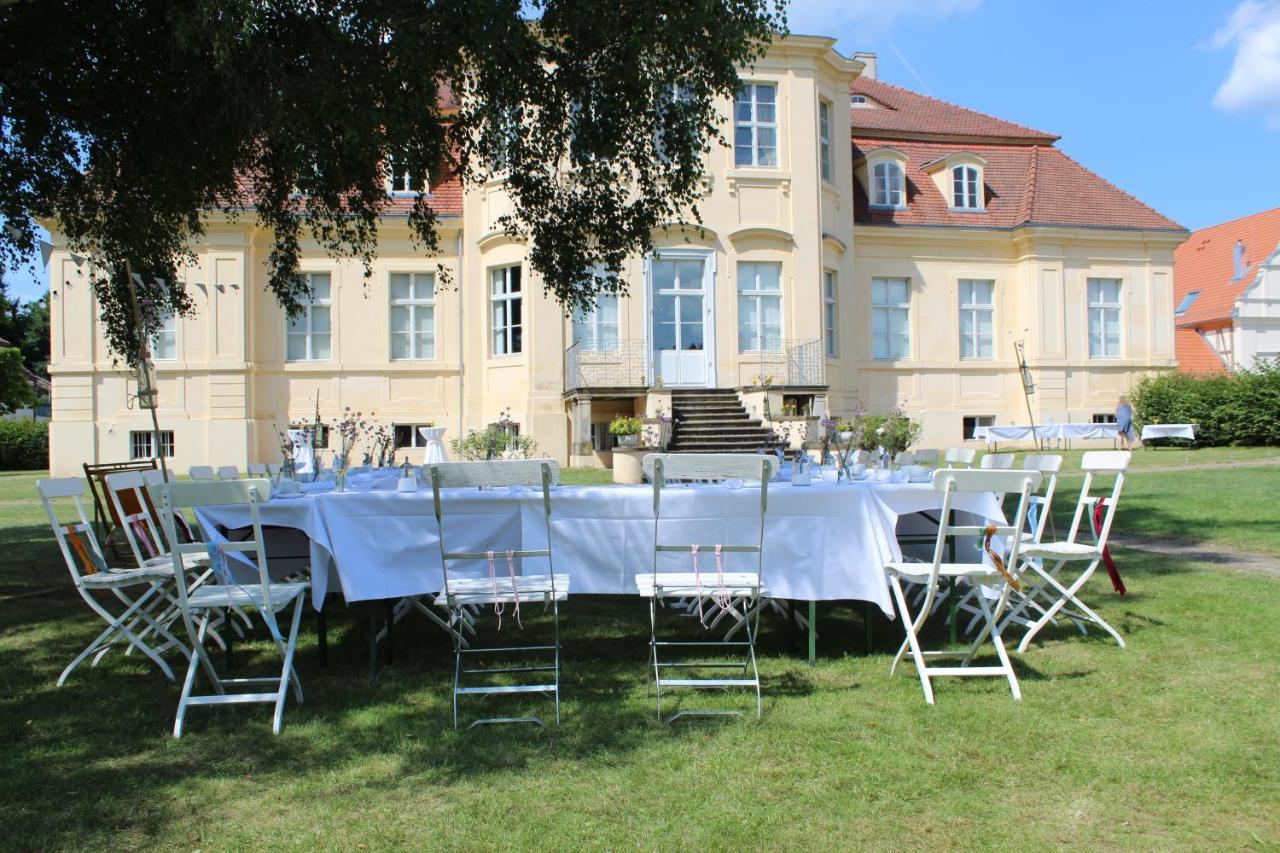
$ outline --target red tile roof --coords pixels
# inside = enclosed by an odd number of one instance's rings
[[[1199,291],[1199,295],[1187,311],[1175,317],[1176,326],[1188,328],[1229,322],[1236,300],[1253,281],[1259,265],[1275,252],[1280,239],[1280,207],[1230,221],[1193,232],[1188,240],[1174,251],[1174,278],[1175,306],[1191,291]],[[1234,254],[1237,241],[1244,241],[1246,266],[1245,275],[1234,278]]]
[[[1188,328],[1177,328],[1175,332],[1175,348],[1179,369],[1184,372],[1198,374],[1218,374],[1227,372],[1224,363],[1213,349],[1196,330]]]
[[[895,210],[871,209],[864,188],[855,181],[854,222],[861,224],[950,226],[969,228],[1011,228],[1028,225],[1051,225],[1125,229],[1182,230],[1181,226],[1077,163],[1054,146],[1035,144],[980,144],[956,140],[930,141],[862,137],[857,130],[853,142],[855,161],[878,148],[892,147],[906,154],[907,209]],[[985,213],[953,213],[947,200],[922,166],[960,151],[976,154],[988,161],[983,173]],[[873,113],[877,110],[857,109],[855,115]]]
[[[446,165],[442,163],[438,171],[443,177],[433,174],[429,187],[428,206],[439,216],[462,216],[463,188],[461,180],[455,171],[447,171]],[[382,215],[397,216],[406,216],[413,208],[414,196],[389,197]],[[251,210],[253,203],[253,179],[249,176],[243,175],[237,178],[238,203]]]
[[[851,108],[851,119],[854,135],[867,137],[908,138],[930,137],[936,135],[1016,142],[1023,144],[1053,144],[1058,136],[964,108],[875,79],[858,76],[851,84],[850,93],[866,95],[886,108]]]

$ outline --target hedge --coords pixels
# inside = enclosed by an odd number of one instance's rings
[[[48,470],[49,464],[48,423],[25,420],[0,420],[0,470]]]
[[[1148,377],[1139,382],[1131,394],[1138,424],[1161,423],[1198,423],[1197,442],[1203,445],[1280,445],[1280,360],[1258,360],[1253,369],[1241,371],[1233,375],[1198,376],[1177,372]]]

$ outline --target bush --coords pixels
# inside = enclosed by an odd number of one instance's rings
[[[631,416],[627,416],[619,414],[614,417],[609,426],[609,431],[611,435],[618,436],[639,435],[643,430],[643,423],[639,418]]]
[[[472,430],[464,438],[451,440],[450,445],[454,455],[469,461],[484,460],[490,458],[532,458],[538,447],[538,443],[530,436],[520,436],[505,428],[501,424],[493,423],[480,432]]]
[[[47,470],[49,465],[48,423],[23,420],[0,420],[0,470]]]
[[[1259,360],[1251,370],[1244,370],[1234,375],[1198,376],[1177,372],[1148,377],[1139,382],[1131,393],[1138,426],[1153,423],[1198,423],[1197,442],[1203,445],[1280,445],[1280,360]]]

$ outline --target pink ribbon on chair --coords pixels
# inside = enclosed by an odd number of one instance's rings
[[[1127,591],[1109,550],[1109,546],[1103,546],[1102,556],[1114,589],[1119,595],[1124,596]],[[1095,503],[1092,518],[1095,535],[1100,535],[1102,530],[1104,514],[1104,503],[1101,499]]]
[[[495,552],[492,550],[487,550],[486,555],[488,566],[488,573],[494,599],[493,602],[493,611],[497,618],[498,623],[497,628],[500,632],[502,623],[502,617],[505,607],[498,600],[498,586],[496,577],[495,558]]]
[[[140,542],[147,558],[152,559],[159,555],[150,535],[141,521],[136,518],[129,523],[135,535]]]
[[[713,601],[723,610],[728,610],[732,602],[731,597],[725,584],[722,549],[722,545],[715,545],[715,556],[717,568],[717,591],[713,596]]]
[[[520,612],[520,599],[518,591],[518,586],[514,564],[514,550],[507,550],[506,554],[514,599],[514,615],[517,620],[518,627],[523,630]]]
[[[696,544],[691,545],[692,565],[695,583],[698,616],[701,624],[706,627],[703,609],[703,591],[700,576],[698,559],[700,546]]]

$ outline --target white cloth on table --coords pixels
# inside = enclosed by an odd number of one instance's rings
[[[446,427],[419,427],[419,434],[426,441],[424,459],[424,464],[433,464],[449,461],[444,449],[443,438],[446,431]]]
[[[804,600],[853,599],[874,602],[892,619],[893,609],[883,571],[884,564],[903,558],[894,532],[900,515],[940,509],[941,497],[929,484],[856,483],[797,486],[770,484],[764,558],[764,582],[777,598]],[[269,502],[260,508],[263,525],[297,526],[311,537],[313,603],[322,606],[332,563],[347,602],[415,596],[439,592],[444,586],[431,493],[413,493],[379,492],[322,494]],[[573,593],[635,594],[635,576],[653,569],[652,488],[645,486],[558,487],[552,494],[552,531],[557,572],[572,575]],[[452,489],[445,491],[445,512],[450,516],[450,549],[536,549],[546,545],[540,491]],[[757,529],[751,520],[758,511],[758,489],[711,486],[673,487],[664,494],[662,537],[667,541],[730,544],[754,543]],[[957,495],[956,508],[999,521],[1004,517],[993,495]],[[247,526],[248,514],[216,507],[200,509],[202,525]],[[690,557],[671,553],[659,567],[689,570]],[[730,554],[724,563],[727,571],[744,569],[745,554]],[[546,571],[546,559],[529,559],[520,569],[526,573]],[[462,568],[484,573],[483,565]]]
[[[1198,428],[1198,424],[1149,424],[1142,427],[1141,436],[1142,441],[1157,438],[1182,438],[1195,440],[1195,433]]]
[[[295,474],[312,474],[314,469],[314,460],[313,449],[306,430],[296,429],[290,429],[287,434],[293,446],[295,469]]]
[[[1041,439],[1055,440],[1078,439],[1115,439],[1118,435],[1118,426],[1114,423],[1063,423],[1061,424],[1039,424],[1034,427],[1035,436]],[[1028,439],[1032,436],[1032,427],[1028,425],[1005,425],[1003,426],[979,426],[974,429],[974,438],[991,442]]]

